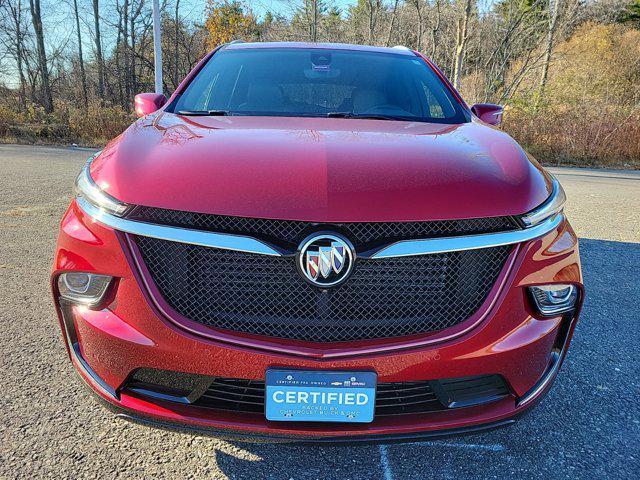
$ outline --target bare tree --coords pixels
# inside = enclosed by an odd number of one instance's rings
[[[422,47],[423,26],[424,22],[423,15],[424,17],[424,0],[408,0],[408,3],[412,5],[416,12],[418,21],[417,30],[416,46],[416,50],[421,51]]]
[[[175,7],[175,20],[174,49],[174,60],[173,80],[174,86],[177,87],[179,80],[178,74],[179,70],[179,43],[180,21],[179,12],[180,0],[176,0]]]
[[[44,36],[40,4],[40,0],[30,0],[30,5],[32,20],[36,41],[38,56],[38,67],[40,75],[41,87],[42,105],[46,113],[52,113],[54,109],[50,83],[47,59],[45,48]]]
[[[554,37],[556,29],[558,17],[558,13],[561,0],[549,0],[548,5],[548,23],[546,47],[538,93],[538,102],[544,94],[544,90],[546,86],[554,42]]]
[[[472,7],[472,0],[460,0],[463,4],[459,15],[457,21],[456,46],[455,50],[453,74],[453,83],[456,88],[460,88],[460,83],[465,51],[469,36],[469,25],[471,17]]]
[[[19,83],[18,95],[20,105],[24,108],[26,104],[26,90],[27,80],[25,74],[25,48],[24,44],[27,33],[27,29],[24,23],[22,0],[7,0],[0,4],[0,11],[5,20],[1,25],[3,34],[0,39],[5,49],[11,57],[15,60]]]
[[[123,107],[127,105],[131,96],[131,74],[129,40],[129,0],[124,0],[122,8],[122,16],[119,26],[122,30],[122,36],[121,34],[122,44],[121,43],[124,60],[124,97],[122,100]]]
[[[144,0],[138,0],[138,4],[134,7],[134,0],[131,0],[131,11],[129,20],[130,24],[130,37],[131,41],[130,58],[130,81],[132,94],[136,93],[138,89],[138,81],[136,57],[135,53],[137,48],[137,39],[138,41],[137,28],[138,20],[141,14],[144,3]]]
[[[96,59],[98,74],[98,92],[100,99],[103,99],[105,94],[105,67],[102,48],[100,25],[99,0],[92,0],[94,16],[94,35],[96,54]]]
[[[311,32],[311,39],[313,42],[317,42],[318,19],[319,18],[318,5],[318,0],[311,0],[312,15]]]
[[[88,107],[88,95],[87,82],[84,64],[83,52],[82,47],[82,39],[80,27],[80,21],[77,0],[73,0],[73,5],[76,24],[77,39],[78,45],[78,52],[79,66],[81,77],[81,81],[83,97],[83,105],[86,111]]]
[[[432,59],[435,59],[437,52],[439,41],[439,34],[441,22],[441,7],[440,0],[435,0],[434,9],[433,19],[431,22],[430,35],[431,33],[431,50],[430,55]]]
[[[394,3],[391,14],[391,16],[387,33],[387,38],[385,44],[387,47],[391,46],[391,41],[396,22],[398,9],[399,0],[395,0]]]
[[[292,0],[291,5],[293,12],[293,18],[291,23],[291,27],[299,26],[298,34],[300,30],[304,30],[306,39],[312,42],[317,42],[319,37],[319,28],[324,10],[326,9],[324,0],[304,0],[300,3]],[[294,31],[289,33],[295,35]],[[296,38],[300,40],[303,38]]]
[[[382,4],[381,0],[365,0],[366,9],[368,17],[368,41],[371,45],[375,42],[375,33],[378,22],[379,15],[382,8]]]

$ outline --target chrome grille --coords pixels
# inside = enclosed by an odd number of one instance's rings
[[[316,342],[334,342],[397,337],[434,332],[452,327],[466,320],[481,307],[505,263],[512,247],[507,246],[420,256],[374,260],[358,257],[351,275],[343,285],[329,290],[322,290],[305,282],[297,271],[294,256],[274,257],[209,248],[144,237],[135,237],[136,242],[145,265],[164,299],[177,313],[191,320],[213,328],[265,336]]]
[[[284,247],[296,247],[309,234],[320,229],[335,231],[343,234],[353,243],[358,251],[400,240],[454,236],[516,230],[520,228],[516,220],[509,216],[453,220],[418,222],[378,222],[318,223],[301,221],[281,220],[215,215],[142,206],[137,206],[129,216],[130,219],[152,223],[223,233],[243,235],[259,238]]]

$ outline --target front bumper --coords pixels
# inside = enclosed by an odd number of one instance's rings
[[[93,221],[73,202],[63,219],[53,271],[53,289],[61,325],[72,361],[84,379],[103,400],[129,418],[160,426],[179,426],[184,429],[211,432],[215,435],[261,439],[332,441],[347,439],[351,441],[385,439],[408,440],[417,437],[470,432],[485,428],[507,424],[535,404],[549,388],[564,358],[577,318],[579,308],[570,315],[548,318],[537,316],[526,294],[527,285],[560,282],[582,285],[577,240],[566,220],[550,233],[518,246],[497,298],[481,322],[457,336],[425,343],[413,342],[400,349],[394,342],[394,351],[346,349],[341,351],[317,349],[311,356],[292,352],[284,340],[280,351],[268,349],[200,336],[179,327],[167,319],[156,309],[135,268],[123,237],[118,233]],[[268,367],[346,370],[376,370],[380,382],[401,382],[492,374],[502,375],[512,395],[489,404],[427,413],[376,418],[372,424],[273,423],[256,414],[238,414],[136,396],[122,391],[122,387],[135,369],[149,368],[228,378],[263,379]],[[59,273],[71,270],[94,272],[118,277],[117,290],[107,308],[95,311],[74,305],[64,316],[54,282]]]
[[[444,430],[425,430],[409,433],[358,434],[351,436],[343,433],[333,436],[317,436],[306,434],[291,434],[285,435],[277,433],[260,434],[256,432],[240,431],[227,428],[221,429],[209,427],[187,425],[181,422],[165,421],[159,421],[152,417],[145,416],[114,406],[107,402],[102,402],[106,408],[112,411],[118,417],[136,424],[172,431],[213,437],[230,441],[236,441],[254,443],[286,443],[307,444],[328,443],[332,444],[393,443],[411,442],[429,439],[437,439],[467,435],[489,431],[514,424],[517,418],[527,413],[528,409],[510,418],[494,422]]]

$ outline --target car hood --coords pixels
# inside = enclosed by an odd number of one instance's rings
[[[275,117],[187,117],[161,112],[137,121],[104,149],[91,168],[93,178],[104,190],[122,201],[133,204],[214,214],[327,222],[354,221],[401,221],[454,219],[523,214],[547,199],[551,189],[548,175],[504,132],[476,122],[454,125],[374,120]]]

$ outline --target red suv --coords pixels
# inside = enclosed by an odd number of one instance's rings
[[[577,239],[563,213],[565,198],[562,186],[506,134],[498,129],[503,109],[486,103],[469,107],[434,64],[411,49],[298,43],[231,43],[208,54],[166,101],[162,95],[140,94],[134,101],[140,119],[88,161],[77,180],[77,194],[63,218],[52,274],[53,294],[70,359],[94,392],[124,416],[151,424],[201,430],[228,437],[321,440],[402,439],[473,431],[510,423],[547,392],[564,358],[582,302],[583,289]]]

